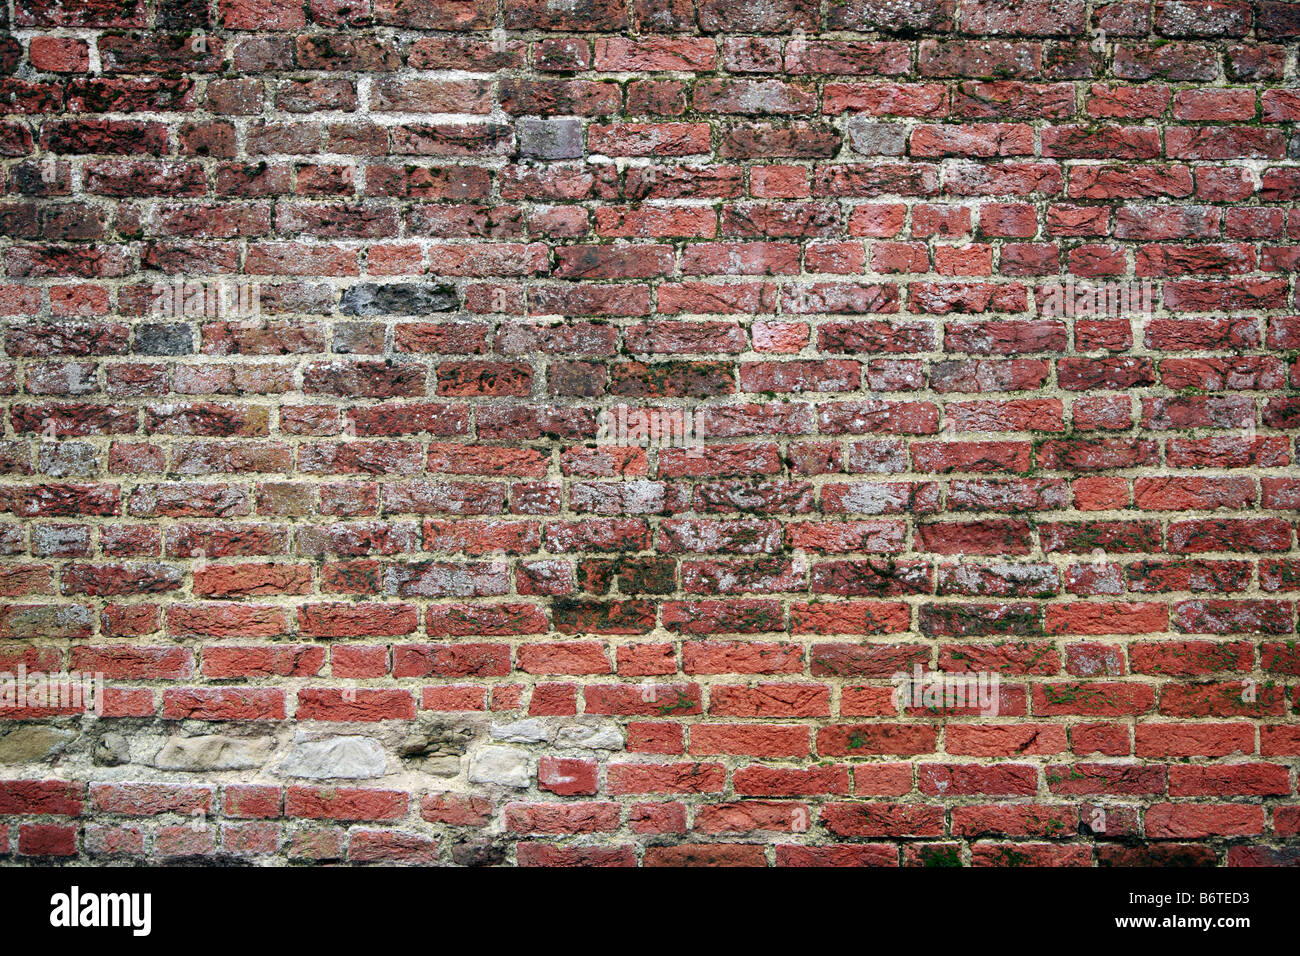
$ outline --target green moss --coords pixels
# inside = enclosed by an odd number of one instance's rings
[[[919,853],[921,865],[925,867],[962,867],[959,850],[954,846],[945,846],[941,847],[921,847]]]

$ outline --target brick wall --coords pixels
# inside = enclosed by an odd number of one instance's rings
[[[7,858],[317,860],[540,864],[1247,864],[1300,862],[1297,451],[1300,325],[1296,300],[1300,3],[1264,0],[16,0],[0,10],[0,147],[4,434],[0,443],[0,670],[103,676],[102,715],[69,701],[12,695],[0,710],[0,854]],[[912,694],[916,674],[951,691],[966,676],[990,691],[984,706]]]

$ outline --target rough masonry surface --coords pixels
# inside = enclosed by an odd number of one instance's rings
[[[5,861],[638,865],[1300,864],[1297,435],[1300,431],[1299,2],[1216,0],[10,0],[0,5],[0,672],[0,857]],[[96,709],[50,693],[102,674]],[[967,680],[995,689],[978,703],[944,695]],[[940,682],[938,697],[908,696],[921,676]]]

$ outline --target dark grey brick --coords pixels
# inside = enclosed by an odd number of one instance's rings
[[[184,323],[165,323],[160,322],[144,324],[138,327],[136,331],[134,351],[138,354],[155,355],[185,355],[193,352],[193,335],[191,327]]]
[[[342,314],[356,316],[395,315],[423,315],[454,310],[460,305],[454,288],[448,285],[438,285],[423,283],[401,283],[385,284],[363,283],[348,288],[344,293],[338,309]]]
[[[582,125],[579,119],[536,119],[526,118],[518,121],[516,128],[519,139],[520,158],[543,160],[577,159],[583,157]]]

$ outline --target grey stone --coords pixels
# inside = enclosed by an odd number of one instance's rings
[[[476,733],[473,728],[449,723],[422,715],[421,719],[414,730],[397,746],[397,752],[416,769],[436,776],[453,777],[460,773],[462,756],[466,753]]]
[[[624,739],[618,727],[607,724],[575,723],[562,726],[556,734],[554,743],[560,747],[568,747],[585,749],[620,750],[624,748]]]
[[[544,119],[526,118],[518,121],[516,128],[519,139],[520,157],[548,161],[581,158],[583,154],[582,123],[577,119]]]
[[[271,737],[239,738],[218,735],[175,737],[169,739],[155,758],[154,764],[158,769],[194,772],[216,770],[253,769],[263,766],[273,750],[274,742]]]
[[[422,715],[416,726],[398,747],[398,753],[405,757],[413,757],[435,755],[464,755],[476,733],[472,727],[451,723]]]
[[[140,325],[135,334],[135,353],[147,355],[185,355],[193,352],[193,335],[190,325],[183,323],[154,322]]]
[[[415,762],[416,769],[434,776],[443,777],[457,777],[461,771],[462,758],[457,756],[430,756]]]
[[[57,754],[76,736],[74,732],[53,727],[38,725],[17,726],[0,737],[0,764],[20,764],[41,762]]]
[[[527,788],[531,781],[528,752],[519,748],[498,746],[484,746],[472,756],[469,773],[469,780],[474,783],[491,784],[515,788]]]
[[[96,765],[105,766],[114,766],[130,762],[130,751],[129,744],[124,735],[114,732],[107,732],[97,742],[92,753],[92,760]]]
[[[546,737],[546,729],[540,720],[528,719],[500,725],[493,725],[490,731],[491,737],[495,740],[511,743],[535,743],[544,741]]]
[[[340,301],[339,310],[342,314],[354,316],[398,315],[421,315],[454,310],[458,307],[459,301],[453,287],[426,283],[390,283],[386,284],[362,283],[350,287],[345,291]]]
[[[847,122],[846,129],[852,149],[859,154],[873,156],[901,156],[905,151],[909,129],[901,124],[872,122],[862,117],[856,117]]]
[[[304,778],[323,779],[339,778],[354,779],[382,777],[386,771],[386,754],[381,744],[373,738],[361,736],[338,736],[314,740],[296,739],[289,754],[274,771],[279,775]]]

